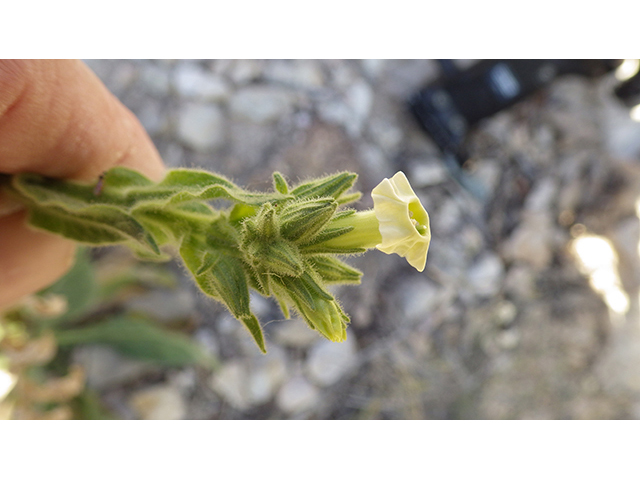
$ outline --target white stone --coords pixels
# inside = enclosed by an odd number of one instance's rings
[[[189,103],[182,107],[179,113],[178,134],[181,140],[190,147],[202,151],[210,151],[220,146],[224,139],[223,116],[221,110],[217,105]]]
[[[533,189],[527,196],[524,208],[530,212],[546,212],[552,209],[552,205],[557,189],[557,182],[555,179],[547,177],[537,182]]]
[[[285,379],[287,373],[286,356],[281,349],[273,345],[269,345],[267,354],[257,357],[251,363],[247,389],[250,402],[253,404],[262,404],[272,399]]]
[[[434,160],[422,161],[417,161],[413,162],[410,168],[410,172],[411,184],[416,188],[420,187],[436,185],[444,182],[448,180],[449,176],[448,172],[440,160],[432,159]]]
[[[232,115],[239,119],[248,120],[255,123],[262,124],[268,123],[276,120],[290,113],[294,103],[294,98],[292,94],[283,90],[275,89],[262,86],[253,86],[244,88],[232,96],[229,104]]]
[[[324,80],[322,71],[317,61],[301,60],[275,60],[266,62],[264,78],[272,82],[277,82],[301,88],[316,89],[323,86]]]
[[[170,81],[169,72],[167,69],[155,64],[147,64],[142,70],[141,78],[144,84],[151,93],[160,96],[168,96],[170,92]]]
[[[166,322],[174,320],[188,317],[193,314],[196,308],[196,300],[190,291],[179,289],[174,290],[155,290],[145,294],[133,298],[126,304],[130,309],[143,312],[162,322]]]
[[[219,101],[227,97],[229,93],[229,87],[222,78],[210,72],[208,72],[193,62],[181,63],[176,69],[174,79],[176,88],[181,95],[185,97]]]
[[[279,408],[286,413],[291,414],[297,414],[308,410],[318,403],[320,395],[320,390],[301,375],[296,375],[288,380],[282,387],[277,395],[276,402]]]
[[[214,391],[235,408],[242,410],[250,407],[251,403],[248,391],[248,386],[249,374],[244,364],[238,360],[234,360],[225,364],[212,376],[211,385]]]
[[[353,120],[354,124],[352,128],[356,129],[358,132],[362,130],[364,123],[367,121],[370,114],[373,103],[373,92],[370,86],[364,81],[358,80],[349,87],[346,92],[346,100],[347,104],[353,113]]]
[[[402,310],[405,318],[411,323],[423,320],[431,312],[441,299],[439,289],[430,281],[422,277],[412,276],[403,281],[401,285],[399,285],[398,292],[401,300]]]
[[[281,321],[274,330],[274,341],[283,346],[298,348],[306,348],[321,340],[322,337],[315,331],[309,328],[302,319],[294,318],[295,319]]]
[[[334,343],[327,340],[320,342],[313,346],[309,352],[306,364],[306,372],[309,378],[315,383],[320,386],[328,386],[338,381],[355,366],[357,359],[357,347],[353,332],[348,332],[347,339],[341,343]]]
[[[377,79],[383,72],[386,64],[386,60],[382,59],[364,59],[360,61],[363,69],[368,76],[373,79]]]
[[[174,387],[170,385],[162,385],[148,388],[133,394],[128,402],[135,411],[139,417],[145,420],[179,420],[184,418],[186,413],[186,404],[179,391]]]
[[[503,245],[503,253],[506,259],[512,261],[519,261],[530,265],[537,271],[541,271],[549,265],[553,256],[553,227],[552,222],[548,214],[544,213],[533,213],[525,212],[522,222],[513,232]]]
[[[81,365],[85,372],[87,385],[93,388],[102,389],[111,387],[134,380],[148,373],[159,371],[159,367],[153,365],[147,362],[127,358],[119,354],[114,350],[106,346],[94,345],[85,345],[74,349],[73,357],[75,362]]]
[[[479,296],[484,297],[490,297],[496,295],[500,290],[502,286],[502,281],[504,277],[504,266],[499,256],[492,252],[486,252],[470,267],[467,273],[467,278],[470,285]]]
[[[233,360],[226,363],[212,376],[211,385],[214,391],[235,408],[242,410],[265,403],[272,399],[286,378],[287,372],[286,356],[282,350],[274,345],[268,345],[266,354],[240,360]],[[257,350],[254,343],[253,350]]]

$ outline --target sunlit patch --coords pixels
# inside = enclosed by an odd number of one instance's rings
[[[637,121],[635,122],[640,122],[640,105],[636,105],[630,109],[629,114],[632,120]]]
[[[624,81],[629,79],[635,75],[639,71],[640,67],[640,61],[637,59],[625,59],[615,71],[615,75],[616,79],[620,81]]]
[[[604,301],[612,311],[624,315],[629,309],[629,299],[622,286],[617,267],[618,263],[618,257],[610,241],[603,237],[592,235],[582,235],[572,241],[571,247],[578,260],[581,271],[589,277],[590,286],[597,292],[602,295]]]
[[[15,385],[17,380],[16,376],[7,371],[0,369],[0,401],[2,401],[11,391]]]

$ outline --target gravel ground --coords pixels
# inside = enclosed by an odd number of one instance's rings
[[[636,200],[640,194],[640,129],[611,95],[612,77],[595,81],[570,77],[559,79],[547,90],[481,124],[470,139],[473,158],[469,172],[492,193],[487,204],[478,203],[450,177],[434,144],[423,134],[405,108],[406,97],[439,74],[436,62],[420,60],[312,61],[137,61],[86,61],[111,91],[142,120],[168,166],[207,167],[255,189],[267,188],[274,169],[296,179],[347,169],[359,173],[358,189],[367,193],[383,178],[404,170],[431,217],[433,237],[425,272],[417,273],[401,259],[374,251],[349,261],[365,272],[362,285],[342,288],[337,294],[352,318],[347,343],[332,344],[311,331],[299,320],[285,321],[272,301],[253,297],[254,308],[265,325],[269,354],[261,355],[240,325],[221,306],[197,293],[186,280],[181,290],[150,292],[136,302],[152,312],[190,317],[194,339],[221,359],[221,368],[213,373],[191,368],[157,372],[100,347],[82,347],[75,354],[106,403],[124,418],[249,419],[606,419],[640,418],[640,351],[638,223]],[[630,301],[627,314],[609,308],[571,254],[571,241],[586,232],[610,238],[619,258],[620,282]],[[371,207],[371,198],[365,193],[360,207]]]

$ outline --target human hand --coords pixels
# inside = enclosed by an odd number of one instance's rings
[[[11,174],[31,172],[53,177],[87,180],[94,180],[106,170],[116,165],[125,166],[139,171],[154,180],[162,178],[164,171],[162,160],[150,139],[134,115],[112,95],[86,65],[77,60],[0,60],[0,173]],[[8,306],[22,297],[47,286],[67,271],[72,264],[75,244],[71,241],[29,228],[26,224],[26,211],[0,193],[0,309]]]

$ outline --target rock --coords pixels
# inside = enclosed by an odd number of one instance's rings
[[[283,411],[288,414],[293,415],[299,414],[310,409],[319,402],[320,396],[320,392],[317,388],[301,375],[296,375],[287,380],[280,390],[276,398],[277,405]]]
[[[193,103],[188,103],[182,107],[179,113],[178,134],[181,140],[188,146],[194,149],[202,151],[210,151],[215,149],[223,143],[225,136],[223,118],[220,108],[216,105]]]
[[[383,59],[364,59],[360,61],[360,62],[364,71],[370,79],[374,80],[380,77],[383,72],[386,65],[387,61]]]
[[[413,324],[424,321],[425,317],[443,300],[443,290],[438,288],[434,283],[421,276],[416,276],[407,277],[398,287],[397,291],[400,298],[400,302],[403,316],[409,324]]]
[[[524,207],[528,212],[545,213],[552,210],[553,204],[558,188],[557,182],[554,178],[546,177],[536,183],[534,187],[527,196]]]
[[[370,86],[364,81],[358,80],[348,87],[346,94],[346,102],[352,113],[352,118],[351,123],[347,125],[349,133],[356,134],[360,134],[370,114],[373,101],[373,93]]]
[[[230,89],[226,82],[220,77],[210,72],[205,71],[202,67],[192,62],[185,62],[178,65],[174,74],[174,81],[177,91],[184,97],[219,101],[225,99],[229,94]]]
[[[324,121],[342,126],[351,137],[359,137],[365,124],[368,119],[373,101],[373,95],[371,89],[365,81],[355,81],[347,87],[344,95],[335,95],[326,101],[321,102],[318,106],[320,116]]]
[[[271,82],[280,83],[291,86],[295,88],[312,89],[316,89],[322,87],[324,83],[324,79],[322,71],[318,62],[306,60],[273,60],[266,63],[264,74],[264,78]]]
[[[474,179],[477,180],[482,187],[484,191],[491,195],[496,191],[502,174],[503,168],[498,162],[493,159],[478,159],[474,164],[473,172],[472,174]]]
[[[211,386],[214,391],[235,408],[241,410],[249,408],[251,404],[248,392],[248,384],[249,376],[246,368],[242,361],[238,360],[233,360],[224,364],[212,377],[211,382]]]
[[[287,370],[286,357],[283,351],[274,345],[268,345],[267,354],[254,357],[250,359],[238,360],[233,360],[223,365],[221,369],[212,376],[211,385],[214,391],[235,408],[244,410],[254,406],[263,404],[271,400],[286,377]]]
[[[291,112],[294,104],[294,98],[292,94],[284,90],[270,88],[263,86],[252,86],[242,89],[231,97],[229,105],[231,113],[234,117],[260,124],[264,124],[272,122]]]
[[[504,266],[499,256],[493,252],[485,252],[469,269],[467,275],[467,279],[471,287],[480,297],[490,297],[495,295],[502,289],[502,282],[504,275]]]
[[[162,67],[162,66],[152,63],[147,63],[142,70],[141,75],[141,80],[148,91],[155,95],[163,97],[168,96],[170,92],[170,77],[168,69]]]
[[[354,334],[353,332],[348,332],[347,339],[341,343],[335,343],[328,341],[322,341],[313,346],[309,351],[305,370],[309,378],[316,384],[320,386],[328,386],[338,381],[356,365],[357,359],[357,347]]]
[[[553,250],[554,234],[552,221],[548,214],[544,213],[524,213],[523,220],[520,224],[503,244],[503,254],[506,260],[515,261],[519,261],[531,265],[536,271],[540,271],[546,268],[551,262],[553,255]]]
[[[162,105],[155,101],[151,102],[147,102],[139,109],[135,113],[143,126],[149,135],[156,135],[166,133],[169,127],[168,120],[163,110]]]
[[[412,162],[410,167],[409,176],[411,179],[411,184],[416,188],[436,185],[444,182],[449,179],[449,174],[448,172],[440,160],[434,159],[426,159]]]
[[[199,328],[195,333],[193,337],[195,342],[212,358],[219,358],[220,348],[217,336],[212,330],[205,328]]]
[[[444,236],[449,235],[458,230],[458,227],[462,219],[462,214],[459,203],[456,199],[448,199],[443,201],[436,212],[431,211],[430,219],[432,231]]]
[[[160,368],[149,363],[124,357],[109,347],[97,345],[85,345],[74,349],[73,357],[75,362],[81,365],[85,372],[87,385],[93,388],[100,389],[105,389],[136,380],[145,375],[161,371]]]
[[[255,358],[251,365],[248,383],[248,395],[251,403],[257,405],[264,404],[273,398],[281,384],[286,379],[287,371],[286,356],[283,351],[274,345],[270,345],[267,354]]]
[[[498,326],[502,328],[508,328],[512,324],[516,317],[517,313],[517,308],[512,302],[505,300],[501,300],[498,304],[495,309],[495,321]]]
[[[161,385],[148,388],[138,392],[132,395],[128,402],[141,419],[146,420],[179,420],[184,418],[186,414],[186,404],[180,393],[175,387],[168,385]]]
[[[368,130],[372,139],[387,155],[394,154],[401,148],[405,146],[403,130],[394,123],[393,119],[379,118],[374,114],[368,120],[369,125]],[[410,176],[412,185],[419,187],[420,185],[413,183],[417,180]]]
[[[321,340],[322,337],[315,331],[309,328],[302,319],[295,318],[291,320],[286,320],[279,323],[274,330],[274,342],[283,346],[297,348],[307,348]]]
[[[127,303],[128,307],[132,310],[144,312],[160,322],[167,322],[190,317],[196,309],[196,300],[193,295],[189,290],[177,289],[172,290],[155,290],[145,294],[133,298]]]
[[[504,283],[506,293],[520,299],[527,300],[534,299],[537,295],[536,278],[533,269],[527,265],[521,264],[515,264],[509,268]]]

